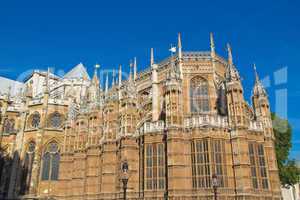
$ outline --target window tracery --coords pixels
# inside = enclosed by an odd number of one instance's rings
[[[58,144],[56,142],[52,142],[50,143],[49,143],[43,156],[42,163],[43,161],[42,170],[42,174],[41,176],[42,180],[58,180],[59,166],[60,157],[59,152]]]
[[[60,113],[56,112],[54,112],[54,113],[50,115],[49,123],[50,127],[56,128],[60,128],[62,124],[62,115]]]
[[[40,114],[37,112],[35,112],[32,116],[31,123],[31,127],[34,128],[38,128],[40,124]]]
[[[192,141],[192,158],[191,156],[192,164],[192,180],[193,188],[207,188],[211,187],[211,183],[212,175],[216,175],[220,181],[219,184],[220,187],[226,187],[227,183],[226,168],[225,153],[224,155],[225,149],[225,145],[224,141],[217,139],[203,139],[199,140]]]
[[[190,108],[192,113],[208,112],[209,110],[209,99],[208,86],[208,82],[204,79],[201,77],[196,77],[192,79],[190,85]]]
[[[4,130],[3,128],[4,133],[11,133],[15,131],[15,127],[14,129],[15,124],[15,120],[13,119],[5,119],[4,124]]]

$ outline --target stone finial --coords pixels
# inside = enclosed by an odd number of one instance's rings
[[[177,43],[178,49],[178,56],[180,60],[182,57],[182,48],[181,37],[181,33],[178,33],[178,45]]]
[[[259,82],[259,78],[256,67],[256,65],[254,62],[253,67],[255,75],[255,82]]]
[[[253,95],[258,96],[267,96],[267,93],[259,78],[256,67],[255,62],[253,65],[255,76],[255,84],[253,90]]]
[[[134,58],[134,80],[136,80],[137,76],[137,60],[135,56]]]
[[[211,53],[214,57],[215,53],[215,46],[213,34],[211,31],[210,36],[210,45]]]
[[[178,36],[178,49],[181,49],[182,48],[181,37],[181,33],[179,31]]]
[[[150,57],[150,65],[153,66],[154,62],[154,52],[153,48],[151,48]]]

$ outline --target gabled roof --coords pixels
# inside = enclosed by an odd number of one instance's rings
[[[88,78],[86,79],[90,80],[90,78],[85,67],[82,63],[80,63],[77,65],[67,73],[65,74],[63,78],[67,79],[82,78]]]
[[[20,89],[24,89],[24,83],[10,79],[3,77],[0,76],[0,92],[1,94],[5,94],[6,92],[6,95],[9,91],[10,89],[10,95],[14,96],[20,92]]]

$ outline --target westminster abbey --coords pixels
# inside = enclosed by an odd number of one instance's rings
[[[187,51],[183,50],[180,33],[176,47],[171,48],[171,55],[160,62],[156,62],[153,49],[151,49],[149,67],[143,67],[144,71],[138,70],[136,58],[130,64],[130,72],[126,76],[121,66],[102,81],[106,83],[101,85],[99,65],[95,65],[94,73],[91,79],[84,65],[80,63],[64,75],[57,75],[49,71],[34,70],[22,82],[0,77],[0,131],[1,135],[0,192],[0,199],[55,199],[68,200],[124,199],[135,199],[212,200],[216,194],[219,200],[277,200],[281,198],[279,178],[274,146],[274,138],[268,96],[255,69],[255,78],[250,105],[246,102],[240,75],[233,61],[231,47],[227,45],[228,58],[223,58],[216,53],[213,35],[210,35],[210,51]],[[124,176],[127,186],[125,190]]]

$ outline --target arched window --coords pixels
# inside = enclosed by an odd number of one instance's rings
[[[34,161],[35,143],[33,142],[29,142],[29,144],[28,144],[24,160],[23,167],[22,181],[21,192],[23,194],[25,194],[29,189],[31,178],[33,162]]]
[[[204,79],[200,77],[196,77],[192,79],[190,85],[190,108],[192,113],[207,112],[209,111],[209,99],[208,86],[208,82]]]
[[[4,133],[10,133],[14,132],[14,129],[15,123],[14,119],[5,119],[4,124],[4,131],[3,129]]]
[[[55,112],[51,114],[49,120],[49,126],[55,128],[60,128],[62,124],[62,115],[60,113],[56,112]]]
[[[34,128],[38,128],[40,123],[40,114],[37,112],[36,112],[32,114],[31,123],[31,127]]]
[[[42,180],[58,180],[59,166],[60,157],[59,152],[58,146],[56,142],[52,142],[48,144],[48,145],[42,159],[43,164],[42,165],[42,174],[41,176]]]

